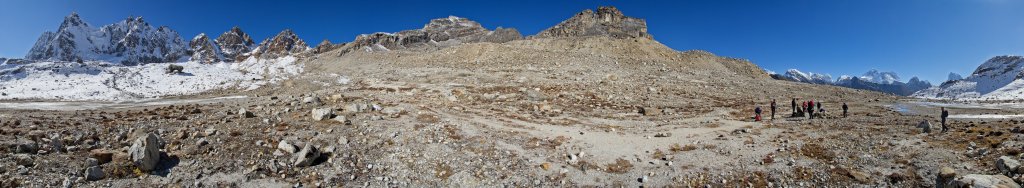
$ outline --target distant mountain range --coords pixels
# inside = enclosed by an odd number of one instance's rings
[[[1017,100],[1024,99],[1024,56],[997,56],[988,60],[979,66],[972,74],[965,78],[961,78],[960,75],[950,74],[949,80],[936,87],[929,88],[918,92],[912,95],[913,97],[936,99],[969,100]]]
[[[900,81],[900,77],[894,72],[881,72],[877,70],[871,70],[858,77],[843,75],[833,82],[832,75],[815,73],[805,73],[795,69],[790,69],[782,74],[770,74],[774,79],[825,85],[832,85],[857,89],[861,89],[881,92],[896,95],[907,96],[924,89],[928,88],[933,86],[929,82],[923,81],[916,77],[912,78],[906,83]]]

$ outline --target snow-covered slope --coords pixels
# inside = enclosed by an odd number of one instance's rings
[[[57,31],[43,33],[26,56],[26,59],[35,60],[58,61],[98,61],[115,62],[129,65],[162,62],[174,62],[186,54],[186,44],[176,32],[165,26],[154,28],[147,23],[140,17],[128,18],[122,21],[99,28],[94,28],[80,18],[76,12],[66,16]]]
[[[951,72],[952,73],[949,73],[947,81],[949,81],[960,80],[964,78],[959,74]]]
[[[242,89],[254,89],[266,84],[276,82],[301,73],[302,67],[294,62],[296,58],[288,56],[276,59],[258,59],[252,58],[240,63],[222,63],[206,64],[192,61],[180,63],[156,64],[147,64],[135,66],[126,66],[114,63],[94,61],[81,63],[69,62],[42,62],[18,65],[12,64],[0,64],[0,99],[32,99],[81,101],[85,100],[102,101],[122,101],[152,99],[164,96],[196,94],[212,90],[233,88]],[[170,64],[184,66],[184,74],[165,74],[165,69]]]
[[[1009,100],[1024,99],[1024,81],[1020,78],[1024,78],[1024,57],[1020,56],[998,56],[990,59],[981,65],[968,77],[961,79],[948,81],[939,86],[934,87],[917,92],[911,96],[923,98],[965,100]]]

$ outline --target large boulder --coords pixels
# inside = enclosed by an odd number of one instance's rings
[[[105,174],[100,166],[92,166],[87,168],[84,172],[85,179],[89,181],[94,181],[102,179],[106,177]]]
[[[158,136],[154,133],[150,133],[145,136],[139,138],[135,140],[129,150],[130,159],[140,170],[145,171],[151,171],[155,169],[160,160],[160,140]]]
[[[973,174],[969,174],[955,179],[953,183],[955,186],[960,187],[988,188],[1020,188],[1020,185],[1016,183],[1010,178],[1004,175],[987,175]]]

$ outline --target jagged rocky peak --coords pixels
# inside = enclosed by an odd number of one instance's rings
[[[964,78],[959,74],[951,72],[952,73],[949,73],[947,81],[949,81],[960,80]]]
[[[386,51],[399,49],[420,48],[440,48],[467,43],[485,42],[500,43],[522,39],[522,35],[515,29],[511,28],[502,28],[500,27],[493,31],[486,29],[479,23],[466,18],[454,16],[443,18],[433,19],[422,28],[413,30],[406,30],[395,33],[391,33],[379,32],[371,34],[364,34],[357,36],[354,41],[343,46],[342,54],[357,50],[374,51]]]
[[[630,17],[626,16],[616,8],[611,6],[598,7],[596,12],[589,9],[585,10],[566,20],[550,28],[543,30],[534,37],[540,38],[559,37],[606,36],[616,38],[646,38],[651,39],[652,37],[647,31],[646,21],[643,19]]]
[[[341,45],[332,44],[329,40],[325,39],[315,47],[312,51],[312,53],[318,54],[330,51],[338,48]]]
[[[189,50],[190,56],[189,60],[204,63],[212,63],[220,61],[223,59],[217,46],[209,38],[205,33],[201,33],[195,37],[191,40],[189,44],[190,48]]]
[[[187,53],[186,44],[174,30],[163,26],[154,28],[140,17],[130,17],[122,21],[99,28],[93,28],[79,17],[77,13],[73,13],[65,17],[57,31],[43,33],[26,56],[26,59],[33,60],[62,61],[94,60],[114,62],[118,62],[129,65],[148,63],[167,62],[176,61]]]
[[[247,57],[247,53],[251,52],[255,45],[255,43],[251,37],[240,29],[237,25],[222,34],[215,39],[215,43],[220,47],[220,51],[226,59],[224,61],[240,61]]]
[[[261,42],[258,48],[257,57],[271,59],[301,53],[311,48],[290,29],[285,29],[274,37]]]

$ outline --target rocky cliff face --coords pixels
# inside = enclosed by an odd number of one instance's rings
[[[98,29],[91,27],[79,17],[75,12],[66,17],[56,32],[47,32],[42,35],[26,56],[26,59],[35,60],[69,61],[86,60],[100,60],[114,62],[119,62],[129,65],[144,63],[170,62],[176,61],[186,54],[186,46],[184,42],[176,32],[165,26],[154,28],[140,17],[128,18],[120,22],[104,26]]]
[[[244,60],[247,56],[246,54],[252,51],[255,47],[255,43],[251,37],[240,29],[240,28],[236,26],[217,37],[215,41],[220,50],[220,52],[225,57],[225,61],[239,61]]]
[[[190,56],[189,61],[195,61],[205,63],[212,63],[220,61],[225,58],[221,57],[220,51],[214,43],[209,39],[205,33],[202,33],[197,36],[193,38],[189,44],[190,48],[189,52]]]
[[[454,16],[450,16],[446,18],[433,19],[421,29],[400,31],[396,33],[385,33],[381,32],[370,34],[365,34],[357,36],[353,42],[347,44],[342,47],[342,54],[358,50],[373,51],[384,51],[400,49],[419,48],[441,48],[466,43],[488,42],[499,43],[522,39],[522,35],[517,30],[510,28],[498,28],[493,31],[485,29],[477,22],[464,18]]]
[[[953,99],[978,100],[1011,100],[1024,99],[1024,88],[1024,56],[997,56],[988,60],[982,64],[970,75],[962,79],[950,80],[945,82],[939,86],[917,92],[912,96],[926,98]]]
[[[271,59],[291,55],[302,53],[310,49],[308,45],[302,40],[290,29],[286,29],[275,36],[275,37],[262,41],[253,54],[258,57],[261,58]]]
[[[615,38],[645,38],[652,39],[651,35],[647,33],[646,20],[626,16],[615,7],[608,6],[606,7],[599,7],[596,12],[589,9],[585,10],[566,20],[552,27],[542,31],[533,37],[541,38],[554,37],[572,37],[595,36],[607,36]]]

